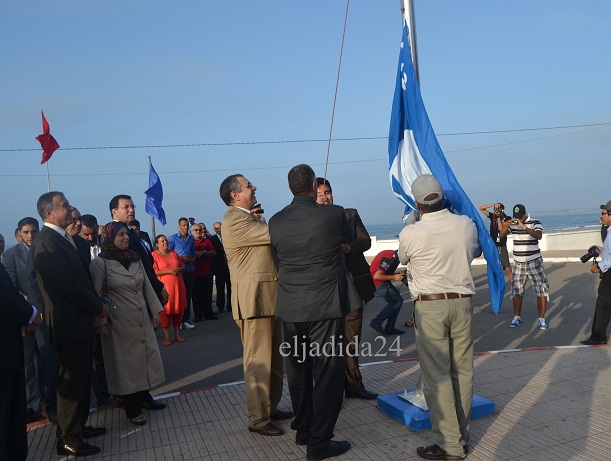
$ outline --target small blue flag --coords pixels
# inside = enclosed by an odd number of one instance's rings
[[[160,221],[164,226],[166,222],[165,212],[162,207],[163,193],[162,183],[151,162],[150,166],[149,177],[149,189],[145,191],[146,197],[146,204],[145,208],[147,213]]]
[[[446,159],[438,142],[424,105],[411,56],[407,23],[404,21],[403,33],[391,117],[389,139],[389,167],[391,187],[394,193],[406,206],[406,213],[409,208],[417,209],[411,193],[411,185],[414,179],[423,173],[433,174],[440,183],[453,213],[469,216],[477,226],[479,242],[487,262],[490,300],[493,311],[498,314],[504,296],[505,282],[497,248],[481,218],[479,213],[459,184]]]

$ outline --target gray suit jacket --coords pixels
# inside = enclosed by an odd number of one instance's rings
[[[26,263],[29,250],[24,243],[19,243],[19,244],[5,251],[2,255],[1,260],[14,286],[23,294],[27,296],[27,284]]]
[[[333,319],[343,317],[349,313],[351,309],[348,291],[350,282],[341,259],[340,248],[346,226],[343,208],[335,205],[319,205],[313,197],[305,195],[296,195],[292,203],[276,214],[268,221],[272,248],[276,254],[279,265],[279,287],[276,312],[277,319],[287,322],[304,322]]]

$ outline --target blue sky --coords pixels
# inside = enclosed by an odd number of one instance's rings
[[[40,109],[44,109],[53,134],[62,147],[50,160],[51,188],[62,191],[81,212],[94,214],[102,224],[109,220],[108,201],[118,192],[132,195],[145,230],[151,226],[144,209],[144,190],[148,188],[147,158],[150,154],[164,186],[167,226],[156,224],[158,233],[175,233],[179,216],[193,216],[211,226],[226,210],[218,195],[218,185],[230,173],[241,172],[258,187],[257,196],[269,217],[291,201],[286,176],[291,166],[303,162],[311,164],[319,175],[323,175],[327,144],[320,142],[130,149],[67,150],[82,147],[231,143],[324,139],[328,137],[346,1],[341,0],[209,1],[69,1],[2,2],[0,8],[0,139],[2,214],[0,228],[10,245],[13,228],[22,216],[36,216],[35,201],[48,188],[36,135],[41,133]],[[611,71],[607,48],[611,40],[611,3],[603,0],[582,2],[551,0],[499,2],[481,1],[415,0],[422,95],[431,121],[447,158],[461,184],[476,206],[499,200],[510,206],[521,201],[532,211],[593,208],[611,198],[608,181],[611,126],[452,136],[446,134],[611,123]],[[333,133],[334,138],[387,137],[401,35],[399,0],[351,0]],[[337,204],[358,208],[366,224],[400,222],[404,207],[389,190],[387,139],[332,142],[328,174]]]

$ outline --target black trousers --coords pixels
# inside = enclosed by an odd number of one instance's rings
[[[23,461],[27,458],[28,450],[26,422],[26,389],[24,368],[23,365],[16,371],[0,375],[0,460],[8,460]]]
[[[186,298],[187,304],[186,308],[183,312],[183,322],[190,322],[190,317],[191,307],[193,286],[195,278],[194,276],[194,272],[183,272],[183,280],[185,284],[187,297]]]
[[[202,319],[202,317],[208,318],[214,315],[212,308],[213,280],[213,275],[208,275],[210,276],[196,277],[194,280],[192,297],[194,316],[195,319]]]
[[[347,349],[351,353],[346,355],[346,371],[345,390],[346,394],[361,392],[364,388],[358,362],[358,357],[356,347],[355,337],[361,337],[362,329],[363,308],[361,307],[348,314],[345,318],[345,340],[347,344]]]
[[[285,360],[290,394],[295,418],[291,424],[292,428],[302,433],[310,435],[307,454],[312,455],[326,448],[334,436],[333,432],[343,401],[345,372],[346,368],[344,344],[343,345],[344,318],[333,319],[309,322],[283,322],[284,342],[291,344],[290,353]],[[333,349],[328,345],[335,344]]]
[[[608,338],[606,333],[611,317],[611,270],[609,270],[603,274],[603,278],[599,285],[595,311],[590,339],[596,341],[607,342]]]
[[[93,359],[93,346],[94,336],[84,340],[60,344],[55,344],[55,348],[59,370],[56,387],[57,391],[57,416],[58,420],[57,435],[62,442],[72,444],[82,443],[82,430],[88,418],[90,405],[91,386]]]
[[[228,267],[224,267],[216,272],[214,276],[216,285],[216,305],[220,312],[226,307],[228,311],[232,309],[231,306],[231,286],[230,275]],[[227,291],[227,302],[226,304],[225,292],[225,288]]]

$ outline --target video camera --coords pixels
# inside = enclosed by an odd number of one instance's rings
[[[595,261],[597,259],[596,258],[600,256],[600,252],[598,248],[594,245],[588,249],[588,250],[586,254],[581,257],[580,256],[581,263],[585,263],[591,259],[594,258]]]

